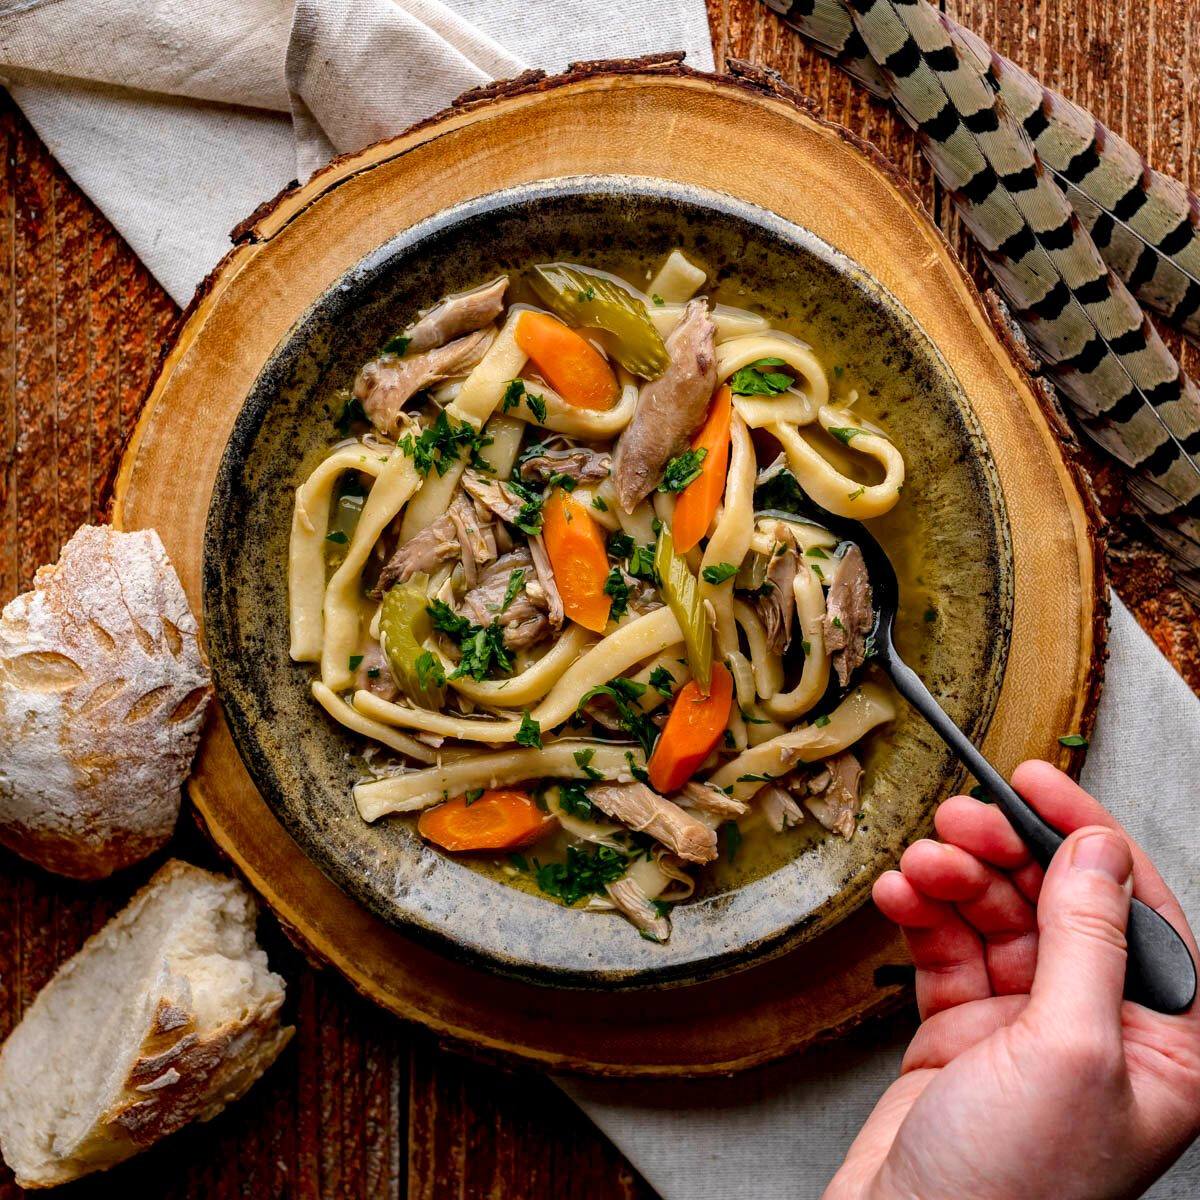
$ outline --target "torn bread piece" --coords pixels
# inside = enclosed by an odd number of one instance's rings
[[[175,860],[164,865],[128,905],[61,967],[31,1005],[0,1051],[0,1151],[23,1188],[51,1187],[115,1165],[194,1120],[208,1120],[239,1098],[275,1059],[295,1031],[279,1022],[285,982],[271,971],[255,937],[255,904],[241,883]]]

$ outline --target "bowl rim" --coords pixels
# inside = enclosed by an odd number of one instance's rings
[[[320,843],[283,799],[286,787],[260,744],[252,715],[240,699],[235,667],[237,647],[229,643],[230,630],[217,613],[221,574],[217,555],[209,551],[219,542],[234,479],[255,439],[272,400],[271,372],[311,322],[320,318],[335,297],[360,287],[397,257],[420,252],[421,243],[468,221],[544,198],[596,195],[611,199],[624,195],[676,202],[722,213],[819,259],[895,321],[922,347],[947,383],[986,486],[998,556],[996,597],[1000,625],[982,703],[966,730],[974,740],[982,740],[995,711],[1007,662],[1014,592],[1012,547],[1006,502],[988,444],[965,391],[934,342],[898,299],[854,260],[806,228],[763,207],[718,190],[659,177],[591,174],[550,177],[486,192],[439,211],[392,236],[330,283],[288,330],[263,365],[237,417],[223,453],[209,505],[204,535],[203,588],[204,624],[210,647],[214,679],[239,756],[269,807],[303,851],[339,888],[395,927],[456,960],[543,987],[626,989],[690,984],[720,977],[767,961],[820,934],[859,907],[868,896],[875,872],[866,870],[814,908],[757,926],[752,934],[732,939],[722,950],[662,954],[682,942],[679,923],[707,904],[737,910],[730,898],[749,892],[775,873],[675,910],[676,934],[667,945],[653,948],[658,960],[635,966],[521,959],[505,956],[503,942],[480,928],[470,938],[461,927],[451,930],[418,907],[381,904],[379,892],[367,886],[359,872]],[[448,866],[477,880],[486,877],[419,843],[425,857],[443,866],[419,872],[432,877]],[[580,912],[508,887],[505,893],[534,902],[540,914]],[[930,794],[937,795],[963,774],[957,763],[949,761]],[[287,663],[289,668],[311,672],[311,664]],[[635,951],[644,948],[638,938],[628,939]],[[778,870],[794,869],[799,857]],[[741,917],[727,914],[736,926]]]

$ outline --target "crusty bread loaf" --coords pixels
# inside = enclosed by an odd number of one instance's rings
[[[50,980],[0,1050],[0,1151],[23,1187],[50,1187],[113,1165],[194,1120],[208,1120],[244,1093],[278,1055],[294,1031],[278,1021],[285,983],[271,971],[254,935],[255,903],[241,883],[172,860]]]
[[[187,599],[157,533],[84,526],[65,545],[58,563],[38,570],[33,590],[14,599],[0,614],[0,842],[49,869],[77,878],[99,878],[146,856],[168,840],[178,815],[180,788],[192,760],[210,693],[210,678]]]

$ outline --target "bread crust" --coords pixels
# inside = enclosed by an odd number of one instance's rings
[[[284,998],[283,980],[272,976],[274,987],[258,1001],[232,1013],[214,1029],[202,1033],[189,998],[164,991],[154,998],[151,1020],[119,1092],[67,1155],[29,1170],[26,1164],[12,1163],[19,1186],[30,1189],[54,1187],[121,1162],[193,1121],[208,1121],[249,1089],[290,1041],[295,1028],[281,1025],[279,1015]],[[47,990],[84,963],[98,942],[133,931],[141,910],[156,893],[185,877],[206,885],[215,884],[245,899],[247,920],[253,921],[255,904],[241,884],[173,859],[164,865],[111,922],[87,940],[79,952],[64,964],[47,985]],[[0,1057],[0,1135],[14,1118],[8,1109],[17,1090],[16,1066],[7,1060],[7,1044]],[[37,1016],[32,1008],[25,1019]]]
[[[0,842],[51,871],[81,879],[98,879],[141,859],[166,843],[178,815],[181,785],[193,758],[212,689],[194,615],[158,535],[150,530],[129,533],[85,525],[67,543],[57,564],[39,569],[33,589],[10,602],[0,615]]]

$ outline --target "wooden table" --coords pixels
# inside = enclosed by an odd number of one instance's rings
[[[470,1061],[374,1011],[337,978],[310,968],[271,921],[263,921],[271,963],[289,979],[288,1007],[299,1034],[281,1060],[241,1103],[210,1125],[187,1131],[115,1173],[81,1185],[72,1196],[102,1196],[115,1186],[129,1196],[465,1198],[540,1200],[572,1195],[602,1200],[654,1195],[609,1143],[542,1078]],[[0,437],[3,447],[0,504],[6,535],[0,543],[0,601],[19,592],[81,522],[104,519],[107,484],[177,310],[104,219],[59,169],[7,97],[0,95]],[[1069,6],[1046,0],[947,0],[947,10],[1047,83],[1087,106],[1164,169],[1200,189],[1200,39],[1195,38],[1195,0],[1084,0]],[[814,100],[822,112],[871,139],[905,171],[946,234],[982,279],[979,263],[907,131],[753,0],[708,0],[715,53],[770,65]],[[0,853],[0,1036],[6,1034],[52,972],[151,873],[154,861],[99,887],[66,883]],[[1200,692],[1200,620],[1174,586],[1160,558],[1139,542],[1123,509],[1119,475],[1099,466],[1096,481],[1114,528],[1109,566],[1118,591],[1192,687]],[[172,852],[205,865],[220,865],[185,813]],[[0,1200],[21,1194],[0,1166]],[[1200,375],[1200,350],[1187,347],[1184,366]]]

